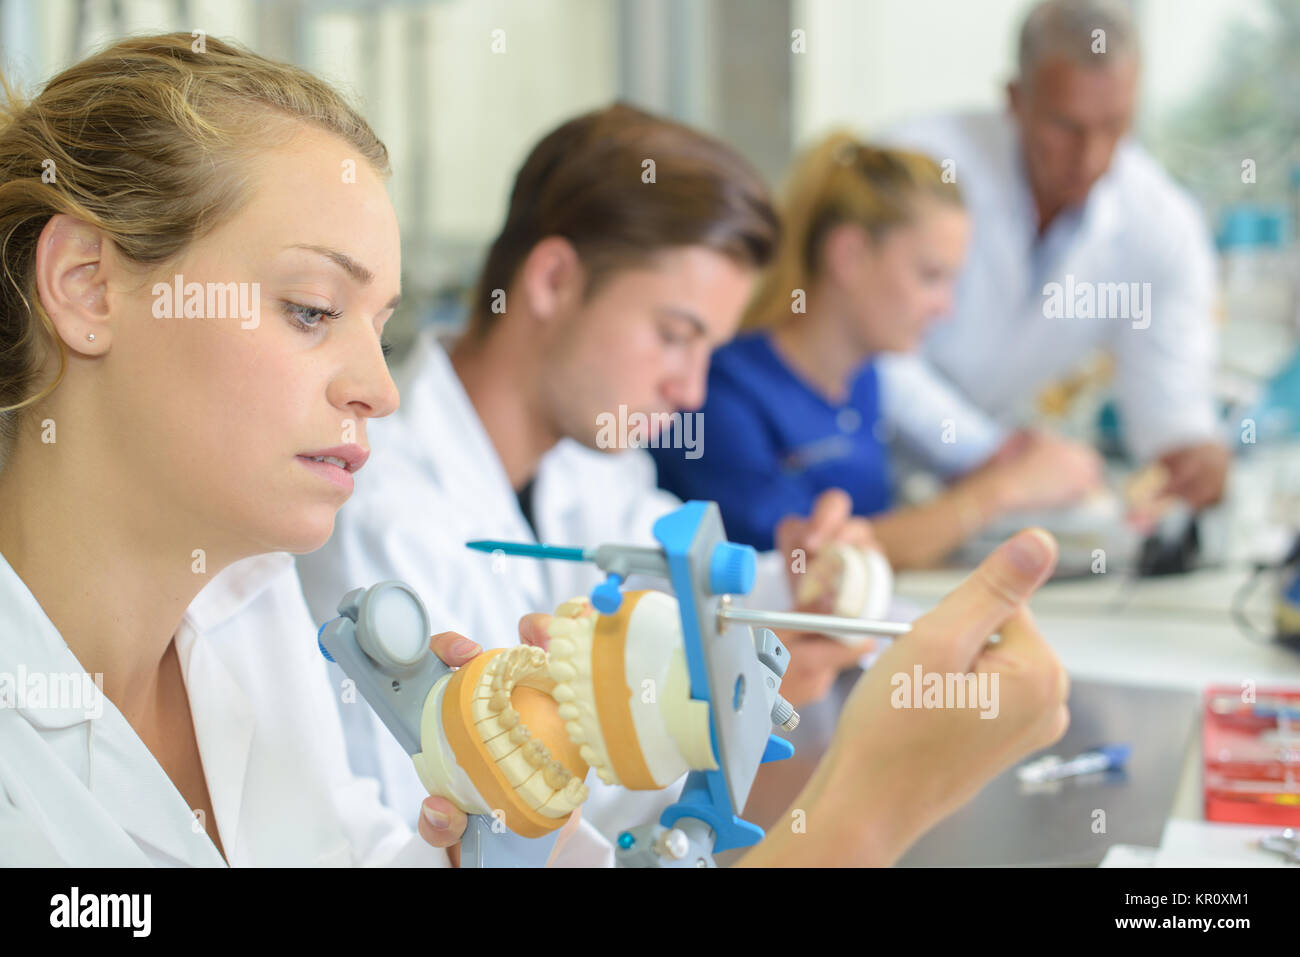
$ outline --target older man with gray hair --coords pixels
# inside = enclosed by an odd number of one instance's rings
[[[1018,76],[1008,85],[1009,111],[936,117],[896,127],[886,138],[945,160],[968,200],[974,223],[972,252],[958,285],[952,317],[937,325],[920,353],[882,361],[883,405],[896,434],[944,472],[956,473],[1048,443],[1064,469],[1093,469],[1090,450],[1036,433],[1013,431],[1042,387],[1070,373],[1098,350],[1112,355],[1121,425],[1128,450],[1141,462],[1160,461],[1168,472],[1164,491],[1200,508],[1221,499],[1228,461],[1212,399],[1214,263],[1208,232],[1197,206],[1129,136],[1137,93],[1140,57],[1135,26],[1127,5],[1119,0],[1049,0],[1033,8],[1021,28]]]

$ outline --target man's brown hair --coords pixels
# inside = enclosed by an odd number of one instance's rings
[[[618,269],[643,265],[659,252],[673,247],[706,246],[752,268],[762,268],[772,258],[779,236],[778,219],[763,179],[743,157],[720,141],[680,124],[621,103],[568,120],[536,144],[515,178],[505,224],[492,245],[478,281],[471,310],[471,333],[484,334],[495,317],[492,307],[495,290],[507,290],[524,260],[538,242],[552,236],[565,237],[574,247],[587,273],[585,293],[589,298],[605,278]]]

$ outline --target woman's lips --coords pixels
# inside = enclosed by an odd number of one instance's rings
[[[354,480],[350,471],[328,462],[317,461],[307,456],[296,456],[307,468],[350,494],[354,488]]]
[[[322,477],[329,480],[338,487],[350,493],[355,486],[351,473],[356,471],[364,465],[369,455],[369,451],[356,444],[349,444],[298,455],[297,458]]]

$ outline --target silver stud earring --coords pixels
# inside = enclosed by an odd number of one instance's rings
[[[94,341],[96,337],[94,333],[89,333],[87,337],[89,341]]]

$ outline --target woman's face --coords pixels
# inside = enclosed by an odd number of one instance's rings
[[[918,347],[929,324],[951,311],[954,281],[965,256],[969,227],[967,214],[959,207],[928,198],[919,200],[915,218],[908,224],[895,227],[874,241],[859,229],[861,248],[851,268],[846,270],[843,284],[853,308],[853,330],[868,352],[913,350]]]
[[[366,419],[394,412],[399,399],[381,351],[380,334],[399,297],[400,249],[396,218],[378,173],[340,137],[298,124],[290,137],[248,161],[248,200],[236,216],[192,244],[178,260],[148,273],[143,282],[109,285],[112,344],[101,359],[97,394],[111,418],[117,467],[133,492],[151,502],[159,518],[195,537],[194,548],[223,548],[235,554],[272,550],[309,551],[323,545],[332,531],[335,512],[351,494],[354,472],[367,454]],[[307,458],[328,455],[342,459],[344,467]]]

